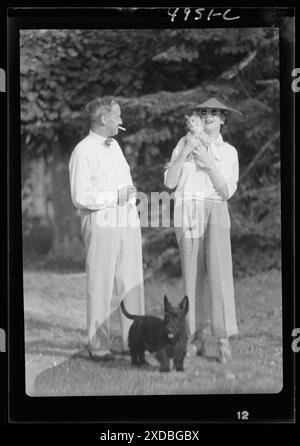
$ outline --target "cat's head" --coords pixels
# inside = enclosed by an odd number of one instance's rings
[[[202,131],[203,129],[203,127],[201,119],[197,112],[193,112],[192,115],[185,115],[186,121],[186,125],[189,131]]]

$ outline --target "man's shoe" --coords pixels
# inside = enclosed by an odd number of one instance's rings
[[[89,354],[91,358],[95,360],[106,361],[112,360],[116,357],[108,350],[90,350],[89,348]]]

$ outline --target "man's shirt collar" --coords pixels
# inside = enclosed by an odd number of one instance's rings
[[[102,136],[98,134],[91,130],[89,131],[89,135],[95,142],[99,143],[104,144],[104,143],[107,139],[107,137]]]

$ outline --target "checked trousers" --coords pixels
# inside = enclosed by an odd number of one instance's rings
[[[184,283],[184,293],[189,296],[190,306],[188,317],[191,336],[205,328],[209,323],[213,336],[226,338],[237,333],[237,329],[235,305],[230,234],[230,218],[226,201],[200,200],[187,200],[175,206],[175,217],[183,223],[174,228],[180,252]],[[205,293],[206,281],[208,285],[208,293]]]

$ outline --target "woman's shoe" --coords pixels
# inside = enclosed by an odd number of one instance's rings
[[[189,344],[187,350],[187,356],[206,356],[206,352],[205,343],[207,337],[209,333],[209,329],[204,329],[195,333],[195,334]]]
[[[206,351],[204,342],[200,343],[199,342],[195,343],[194,342],[190,344],[187,349],[187,356],[189,357],[202,356],[206,356]]]

